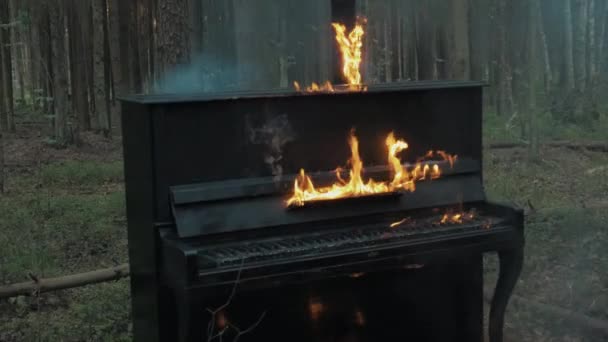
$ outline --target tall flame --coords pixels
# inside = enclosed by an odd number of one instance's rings
[[[339,23],[333,23],[332,25],[336,33],[336,40],[340,48],[342,59],[342,68],[343,75],[350,86],[354,88],[359,88],[361,85],[361,78],[360,67],[362,60],[362,53],[363,39],[365,32],[362,23],[359,22],[347,36],[346,31],[346,26]]]
[[[401,190],[415,192],[415,181],[438,178],[441,174],[439,166],[419,163],[409,170],[403,166],[401,161],[397,155],[408,148],[408,144],[402,140],[397,140],[392,132],[386,137],[386,144],[388,152],[388,163],[393,177],[391,181],[378,182],[371,179],[365,181],[362,176],[363,164],[359,152],[359,141],[352,130],[348,140],[351,152],[349,163],[351,167],[348,181],[342,178],[340,167],[336,171],[336,176],[339,181],[330,186],[317,189],[309,176],[301,169],[299,174],[294,183],[294,192],[291,198],[287,200],[287,206],[302,206],[305,202],[318,201],[385,193]],[[445,160],[455,160],[455,156],[445,155]]]
[[[355,26],[351,32],[347,34],[346,26],[340,23],[332,23],[335,33],[335,38],[340,49],[342,64],[342,73],[344,78],[348,85],[348,90],[353,90],[364,91],[367,89],[362,84],[362,78],[360,68],[362,61],[362,56],[363,38],[365,34],[364,25],[367,20],[361,19]],[[336,90],[331,82],[327,81],[323,84],[313,83],[309,86],[303,87],[297,82],[293,83],[295,90],[299,92],[305,92],[309,93],[316,92],[335,92]]]

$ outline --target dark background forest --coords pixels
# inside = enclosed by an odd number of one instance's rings
[[[329,0],[0,0],[0,232],[0,285],[41,277],[56,276],[118,265],[127,261],[123,186],[119,96],[134,93],[188,93],[233,90],[279,88],[291,89],[294,81],[306,84],[331,79],[334,43]],[[604,341],[608,339],[608,256],[608,229],[608,97],[608,0],[358,0],[358,14],[367,18],[362,71],[365,84],[442,79],[486,80],[484,108],[485,179],[490,197],[525,207],[528,245],[524,272],[507,315],[508,341]],[[34,296],[0,299],[0,341],[67,341],[130,340],[130,320],[128,279],[114,282]],[[488,287],[494,275],[495,259],[487,258]]]

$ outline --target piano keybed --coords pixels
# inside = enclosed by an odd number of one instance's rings
[[[396,243],[419,238],[427,238],[443,235],[472,232],[490,228],[500,222],[500,218],[478,216],[467,222],[452,224],[439,224],[442,215],[427,218],[414,220],[406,219],[402,222],[396,220],[391,228],[391,221],[385,221],[360,225],[355,228],[350,227],[339,230],[319,231],[295,235],[229,243],[222,245],[216,245],[201,249],[198,254],[199,268],[207,269],[238,266],[238,265],[292,258],[298,258],[310,256],[317,256],[330,253],[343,253],[354,249],[359,250],[387,246]]]

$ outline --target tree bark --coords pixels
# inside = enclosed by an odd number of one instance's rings
[[[21,103],[25,103],[25,69],[23,68],[25,56],[24,50],[26,45],[24,41],[23,29],[24,25],[18,17],[19,11],[22,7],[22,3],[15,0],[10,0],[9,7],[10,5],[10,16],[16,24],[11,30],[10,41],[11,39],[12,54],[14,58],[14,68],[16,79],[18,94],[18,98]]]
[[[597,74],[597,62],[596,57],[597,57],[596,34],[596,20],[595,22],[596,15],[595,11],[596,5],[595,0],[589,0],[588,6],[587,37],[588,41],[587,48],[587,70],[588,74],[587,83],[587,87],[593,87],[596,82]]]
[[[23,295],[36,295],[41,293],[79,287],[87,285],[116,280],[129,276],[129,267],[126,263],[115,267],[83,273],[60,277],[44,279],[33,279],[33,281],[3,286],[0,286],[0,299]]]
[[[161,2],[159,13],[159,21],[160,25],[159,34],[159,58],[163,75],[175,67],[186,64],[190,61],[191,43],[189,32],[189,25],[190,19],[188,13],[188,0],[166,0]]]
[[[535,10],[537,14],[537,27],[541,46],[542,52],[544,71],[544,76],[545,94],[549,94],[550,92],[553,81],[553,77],[550,57],[546,34],[544,24],[544,17],[543,10],[541,4],[541,0],[535,0],[536,9]]]
[[[507,16],[508,6],[512,6],[508,0],[499,0],[497,13],[498,21],[498,38],[498,79],[499,89],[497,94],[498,98],[497,102],[498,106],[497,111],[499,115],[508,116],[512,115],[514,112],[512,82],[512,73],[507,32],[508,14]]]
[[[565,31],[564,38],[565,40],[564,45],[565,61],[564,68],[565,66],[564,76],[565,86],[567,91],[571,91],[575,88],[574,73],[574,48],[573,37],[574,33],[573,28],[573,20],[572,11],[571,0],[565,0],[564,15],[564,23]]]
[[[12,61],[11,44],[11,31],[14,27],[5,27],[0,29],[0,52],[2,55],[1,61],[2,77],[0,86],[3,88],[3,96],[1,100],[4,104],[4,112],[0,120],[4,122],[5,127],[13,133],[16,129],[14,120],[13,75]],[[9,0],[0,0],[0,23],[9,23],[11,19],[9,15]]]
[[[57,144],[63,145],[72,143],[73,141],[69,127],[70,127],[68,116],[69,107],[67,90],[68,86],[67,67],[67,56],[65,34],[65,0],[48,0],[50,23],[50,31],[52,50],[52,60],[53,72],[52,79],[54,114],[54,137]]]
[[[5,169],[4,150],[4,144],[3,133],[1,129],[0,132],[0,194],[3,194],[5,190],[5,172],[4,167]]]
[[[108,31],[107,25],[106,14],[107,4],[106,0],[93,0],[93,27],[94,51],[93,55],[94,59],[94,90],[95,116],[98,123],[98,127],[105,137],[111,136],[110,117],[111,117],[108,85],[109,83],[107,78],[108,72],[107,68],[109,59],[107,35]]]
[[[469,4],[468,0],[454,0],[450,1],[451,21],[451,38],[449,64],[449,71],[451,79],[462,79],[467,80],[471,78],[471,73],[469,61],[470,57],[469,30]]]
[[[584,91],[586,87],[587,77],[587,18],[588,18],[587,9],[588,9],[586,0],[574,0],[574,15],[574,60],[575,82],[576,89],[580,92]]]
[[[87,35],[85,22],[88,17],[87,12],[90,8],[90,0],[71,0],[65,4],[68,5],[68,28],[70,52],[69,59],[70,60],[71,90],[73,110],[74,116],[78,119],[73,123],[76,130],[76,123],[79,131],[82,130],[87,131],[91,129],[90,115],[87,75],[88,71],[87,66],[87,47],[85,43],[85,39],[90,39]]]

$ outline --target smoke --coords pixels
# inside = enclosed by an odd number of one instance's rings
[[[288,120],[287,115],[284,114],[271,118],[260,126],[255,127],[251,123],[249,116],[246,117],[248,129],[249,141],[254,144],[263,145],[265,149],[264,161],[270,169],[276,180],[280,179],[283,173],[282,159],[283,159],[283,146],[295,139],[295,133]]]
[[[188,94],[206,92],[216,92],[239,89],[239,80],[242,80],[247,75],[248,65],[242,63],[237,66],[235,62],[209,54],[201,54],[192,58],[190,64],[176,67],[165,75],[157,84],[154,90],[155,93],[170,94]]]

